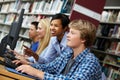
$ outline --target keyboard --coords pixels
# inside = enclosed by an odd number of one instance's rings
[[[8,53],[4,54],[5,59],[6,57],[12,60],[16,60],[17,58],[14,57],[16,56],[12,53]]]
[[[0,64],[5,66],[8,67],[15,69],[16,68],[22,64],[15,65],[17,64],[12,63],[12,60],[9,58],[5,57],[4,61],[0,60]]]
[[[5,57],[4,63],[5,61],[5,66],[15,69],[16,68],[21,65],[17,65],[11,62],[13,61],[9,58]]]

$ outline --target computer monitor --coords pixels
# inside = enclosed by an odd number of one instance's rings
[[[19,15],[19,17],[17,21],[14,21],[11,25],[9,33],[1,40],[0,47],[0,56],[4,55],[4,54],[6,50],[7,45],[9,45],[10,49],[14,50],[14,49],[16,46],[17,40],[19,39],[19,35],[21,28],[21,26],[23,21],[24,9],[22,9]]]

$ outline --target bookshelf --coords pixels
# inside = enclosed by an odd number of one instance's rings
[[[103,71],[105,74],[107,78],[107,80],[120,80],[120,1],[118,0],[106,0],[106,4],[103,11],[101,15],[101,22],[99,24],[96,35],[97,36],[95,41],[94,44],[91,49],[100,60],[100,62],[103,67]]]
[[[25,10],[23,18],[22,28],[20,32],[20,36],[19,34],[20,39],[18,40],[18,44],[15,46],[19,46],[15,48],[18,49],[16,50],[22,49],[22,45],[18,45],[21,44],[27,44],[29,46],[31,42],[31,41],[28,36],[29,26],[32,21],[38,21],[43,18],[51,18],[51,16],[57,13],[63,13],[69,16],[74,2],[74,0],[0,0],[0,42],[1,40],[4,36],[8,34],[10,27],[12,22],[17,20],[19,14],[22,8],[26,9]]]

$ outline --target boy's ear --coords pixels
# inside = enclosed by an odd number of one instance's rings
[[[81,42],[84,43],[87,41],[84,39],[83,38]]]

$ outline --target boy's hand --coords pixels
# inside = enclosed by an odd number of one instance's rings
[[[24,51],[25,55],[29,56],[33,56],[37,62],[38,58],[40,57],[29,48],[27,46],[23,45],[25,47]]]

